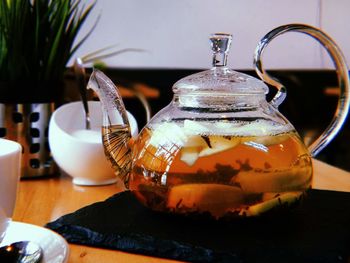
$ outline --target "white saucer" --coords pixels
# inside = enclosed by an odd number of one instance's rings
[[[68,262],[69,250],[68,244],[64,238],[49,229],[29,224],[18,222],[11,222],[6,232],[5,239],[1,242],[0,247],[9,244],[13,242],[22,241],[33,241],[37,243],[43,250],[43,254],[42,263],[64,263]]]

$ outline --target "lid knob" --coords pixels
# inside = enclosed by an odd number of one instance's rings
[[[223,33],[215,33],[210,36],[211,45],[213,53],[213,58],[212,63],[213,67],[220,67],[224,66],[224,68],[227,64],[227,57],[230,47],[232,39],[232,35],[231,34]]]

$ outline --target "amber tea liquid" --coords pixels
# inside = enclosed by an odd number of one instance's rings
[[[298,201],[303,193],[311,186],[312,178],[312,169],[311,158],[295,132],[286,132],[278,134],[265,136],[248,136],[190,135],[184,144],[173,143],[172,136],[160,136],[160,141],[151,139],[154,132],[146,127],[140,135],[134,149],[134,163],[130,178],[130,188],[141,202],[154,210],[188,214],[193,213],[209,213],[217,219],[227,215],[242,216],[256,216],[281,205],[289,205]]]

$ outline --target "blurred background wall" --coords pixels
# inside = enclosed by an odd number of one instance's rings
[[[100,15],[97,26],[87,41],[78,51],[76,55],[80,56],[112,44],[118,44],[118,48],[143,48],[146,52],[131,52],[104,60],[110,67],[153,68],[173,68],[198,69],[210,67],[210,52],[208,39],[209,33],[224,32],[232,33],[234,37],[229,62],[229,66],[240,69],[251,69],[254,49],[261,37],[272,29],[280,25],[290,23],[305,23],[321,28],[331,36],[340,46],[348,61],[350,60],[350,0],[344,0],[215,0],[179,0],[175,1],[167,0],[97,0],[96,5],[91,15],[81,30],[80,37],[86,34]],[[332,68],[330,61],[317,43],[307,36],[297,33],[290,33],[274,40],[265,55],[265,67],[274,69],[287,68],[302,68],[307,69]],[[90,4],[93,0],[83,0],[81,4]]]

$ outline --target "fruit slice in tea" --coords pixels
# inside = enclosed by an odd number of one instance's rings
[[[210,211],[211,215],[215,217],[219,217],[222,216],[222,211],[224,211],[229,207],[233,207],[240,206],[244,201],[244,195],[243,191],[239,188],[235,186],[224,185],[220,184],[182,184],[184,185],[175,186],[170,189],[168,198],[167,202],[167,206],[171,211],[175,211],[179,212],[182,210],[185,212]]]

